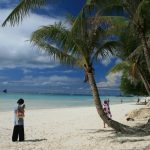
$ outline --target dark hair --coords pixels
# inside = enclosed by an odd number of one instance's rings
[[[16,102],[21,105],[24,104],[24,100],[21,98]]]
[[[104,100],[104,104],[108,104],[108,101],[106,100]]]

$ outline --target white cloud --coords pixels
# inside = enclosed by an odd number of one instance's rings
[[[20,67],[32,67],[30,68],[36,67],[40,68],[47,67],[54,67],[59,64],[57,60],[56,64],[53,59],[49,59],[45,54],[34,48],[33,47],[28,40],[30,39],[31,33],[40,27],[40,26],[44,25],[55,24],[53,23],[62,20],[63,22],[63,18],[48,18],[48,17],[35,14],[31,13],[30,17],[24,19],[24,21],[19,26],[11,27],[7,25],[6,27],[0,27],[0,68],[4,68],[5,67],[9,68]],[[7,17],[11,10],[9,9],[0,9],[0,22],[2,23],[6,17]]]
[[[22,70],[24,74],[28,74],[33,72],[31,70],[27,68],[23,68]]]
[[[108,56],[104,58],[100,57],[101,61],[101,63],[105,66],[107,66],[111,63],[112,59],[116,58],[112,55],[112,54],[108,52]]]
[[[0,0],[0,4],[5,4],[6,7],[7,5],[12,3],[12,0]]]
[[[98,83],[97,84],[98,87],[102,88],[117,87],[120,85],[120,81],[122,74],[122,72],[117,72],[119,73],[110,74],[106,76],[104,81],[101,81]]]
[[[79,78],[74,78],[66,76],[62,76],[54,75],[53,76],[47,77],[40,76],[40,77],[35,78],[31,76],[28,76],[24,77],[23,81],[26,82],[33,82],[34,85],[51,85],[55,86],[64,85],[71,85],[73,82],[74,84],[79,83],[80,85],[81,81]]]
[[[115,63],[116,64],[121,63],[123,61],[120,59],[118,57]]]
[[[104,66],[108,66],[110,64],[111,60],[112,59],[103,59],[101,62]]]
[[[4,85],[7,85],[8,83],[9,82],[5,81],[1,83]]]
[[[63,73],[69,73],[67,74],[75,72],[77,71],[74,70],[65,70],[67,71],[63,71]]]
[[[21,80],[11,81],[7,81],[7,84],[12,85],[12,84],[17,86],[21,85],[26,86],[47,86],[45,85],[50,86],[61,86],[65,85],[63,86],[70,85],[81,85],[83,83],[81,79],[80,78],[76,78],[65,76],[51,75],[53,76],[48,77],[44,76],[40,76],[36,77],[31,75],[32,76],[24,76]],[[5,83],[6,85],[6,82]]]

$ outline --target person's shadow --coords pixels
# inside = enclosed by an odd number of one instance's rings
[[[30,139],[28,140],[23,141],[25,142],[36,142],[47,141],[47,139]]]

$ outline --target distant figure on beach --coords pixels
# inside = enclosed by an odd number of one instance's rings
[[[147,103],[146,98],[145,100],[145,106]]]
[[[110,102],[109,98],[108,97],[108,106]]]
[[[17,105],[14,110],[14,127],[13,131],[12,140],[14,142],[18,140],[18,136],[19,137],[19,141],[24,141],[24,112],[25,106],[24,101],[23,99],[20,99],[17,101]]]
[[[106,115],[111,119],[112,117],[110,110],[110,109],[109,105],[108,100],[105,100],[103,104],[103,109]],[[104,123],[104,129],[105,127],[105,121]]]
[[[139,104],[140,100],[139,97],[136,104]]]
[[[123,101],[121,98],[121,103],[122,105]]]

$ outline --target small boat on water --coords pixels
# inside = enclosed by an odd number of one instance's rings
[[[6,93],[7,93],[7,89],[4,89],[3,92]]]

